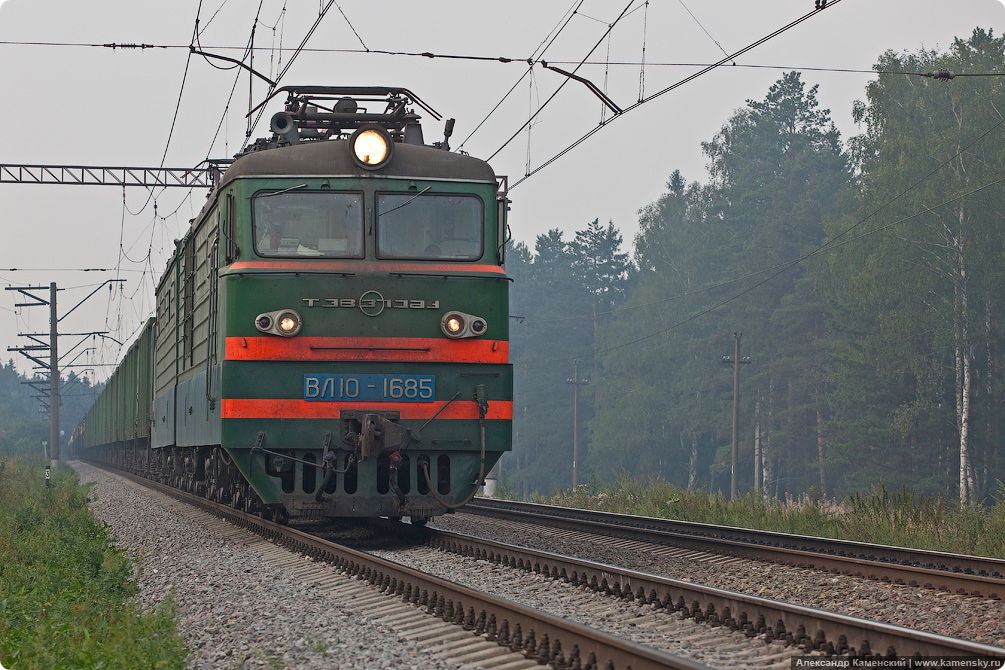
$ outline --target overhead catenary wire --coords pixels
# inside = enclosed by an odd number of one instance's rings
[[[191,39],[180,86],[167,138],[158,168],[163,168],[166,161],[166,157],[170,147],[177,121],[191,62],[192,48],[198,40],[199,32],[200,15],[202,6],[202,0],[198,5]],[[135,216],[143,212],[154,197],[156,187],[148,187],[148,198],[137,212],[129,212]]]
[[[762,64],[737,62],[730,64],[731,68],[744,69],[796,70],[808,72],[824,72],[875,75],[887,74],[952,79],[962,77],[994,77],[1005,76],[1005,72],[948,72],[949,77],[939,71],[925,72],[868,68],[813,66],[794,64]],[[394,56],[433,59],[469,60],[507,64],[516,63],[526,64],[528,59],[518,57],[436,53],[430,51],[416,52],[373,49],[342,49],[305,47],[300,53],[330,53],[352,55]],[[552,65],[572,65],[581,63],[589,66],[661,67],[709,67],[717,64],[706,62],[671,61],[648,61],[644,58],[639,60],[602,61],[592,60],[581,61],[549,60]],[[49,42],[0,41],[0,46],[30,46],[83,47],[129,49],[190,49],[189,45],[173,45]],[[227,45],[202,45],[205,50],[222,51],[232,50],[243,51],[248,47]],[[297,50],[292,48],[255,47],[256,50],[268,50],[276,53]]]
[[[123,196],[123,221],[120,233],[120,255],[116,271],[120,272],[123,259],[133,263],[143,263],[147,266],[143,271],[143,275],[149,275],[155,290],[157,273],[153,268],[152,247],[158,221],[166,221],[165,217],[158,217],[156,210],[156,192],[151,188],[148,195],[147,201],[139,211],[134,213],[129,211]],[[141,259],[132,259],[127,255],[124,243],[124,219],[126,212],[139,216],[153,198],[155,208],[154,218],[151,224],[151,230],[149,247],[145,257]],[[123,323],[123,301],[128,300],[136,317],[142,320],[143,315],[139,313],[144,309],[136,304],[136,298],[145,299],[146,294],[141,292],[143,282],[139,282],[131,296],[126,296],[121,290],[118,296],[118,306],[115,310],[115,321],[120,327]],[[204,56],[209,63],[218,69],[229,69],[241,67],[240,61],[249,60],[249,68],[253,62],[255,50],[254,40],[256,28],[260,22],[260,14],[264,2],[261,0],[252,26],[248,42],[239,61],[228,67],[220,67]],[[293,61],[300,52],[332,4],[336,4],[334,0],[330,0],[320,11],[317,19],[291,58],[287,60],[284,67],[277,78],[276,83],[287,72]],[[187,77],[194,47],[190,47],[178,101],[175,111],[161,163],[163,166],[178,117],[182,95]],[[207,157],[211,154],[221,128],[227,117],[240,75],[239,71],[236,77],[219,123],[210,144]],[[203,51],[200,37],[206,28],[199,29],[199,13],[197,13],[191,45],[199,44],[199,52]],[[285,16],[286,7],[285,2],[283,8],[272,29],[275,34],[275,29]],[[249,108],[253,103],[253,96],[252,82],[249,80]],[[192,191],[190,189],[187,196],[175,209],[172,215],[183,205],[185,201],[190,199]],[[112,312],[106,309],[106,324],[110,328]],[[252,123],[249,118],[248,134],[250,137],[257,119]],[[359,36],[354,27],[349,23],[350,27],[360,40],[365,50],[366,46]],[[207,23],[212,21],[226,2],[220,6]],[[276,54],[274,33],[271,53]],[[280,42],[280,64],[282,64],[282,47]],[[339,9],[348,24],[349,20],[339,7]],[[109,300],[108,308],[111,308],[111,300]],[[270,58],[270,70],[273,62]],[[271,88],[276,88],[274,83]]]
[[[824,8],[818,8],[800,17],[786,25],[716,62],[655,93],[648,96],[624,109],[621,113],[613,117],[607,122],[596,126],[555,155],[509,186],[511,191],[517,186],[559,159],[577,147],[602,129],[641,106],[700,77],[764,43],[786,32],[824,10]],[[832,0],[825,8],[831,8],[842,0]]]
[[[157,278],[160,272],[154,268],[153,243],[158,225],[165,223],[168,218],[157,214],[157,192],[153,189],[149,190],[147,200],[136,213],[128,209],[123,191],[123,220],[120,225],[119,259],[115,271],[117,277],[124,271],[123,261],[146,266],[141,270],[129,270],[133,272],[140,272],[142,276],[130,295],[122,291],[110,295],[106,309],[106,327],[118,329],[125,325],[123,309],[128,309],[136,319],[143,321],[148,310],[145,304],[147,298],[142,277],[149,276],[151,289],[156,290]],[[125,215],[128,213],[138,217],[153,200],[155,211],[149,226],[150,230],[147,254],[140,258],[131,257],[125,243]],[[175,111],[161,163],[165,161],[179,113],[181,100],[190,67],[192,50],[190,49]],[[253,58],[255,29],[260,22],[260,13],[264,3],[260,1],[248,42],[244,50],[241,60]],[[210,154],[219,135],[220,129],[227,116],[240,74],[238,72],[223,114],[209,147]],[[200,27],[200,22],[197,14],[193,36],[193,43],[200,43],[200,37],[205,31],[206,26]],[[186,196],[167,217],[173,216],[191,198],[192,192],[190,188]],[[238,68],[236,64],[230,67],[221,68],[208,59],[206,61],[220,69]],[[275,25],[280,24],[285,12],[285,5]],[[117,306],[113,306],[112,302],[117,302]]]
[[[268,91],[265,97],[268,98],[275,90],[298,56],[303,50],[307,42],[314,33],[327,12],[334,3],[334,0],[328,0],[327,5],[319,9],[319,15],[305,36],[275,80],[274,84],[270,86]],[[254,120],[249,126],[246,138],[250,138],[253,133],[265,110],[264,105],[260,107],[257,115]]]
[[[648,20],[649,0],[646,0],[645,7],[641,45],[641,58],[639,80],[639,87],[638,100],[640,101],[644,98],[645,81],[646,51],[648,27]]]
[[[345,20],[347,24],[360,43],[363,47],[366,52],[369,52],[369,49],[363,41],[362,37],[359,34],[351,22],[337,2],[336,1],[335,5],[338,10]]]
[[[486,115],[457,147],[456,151],[462,151],[466,144],[499,109],[525,78],[532,75],[535,60],[543,56],[558,37],[567,27],[585,0],[576,0],[546,36],[542,40],[531,54],[526,58],[527,68],[521,76]],[[505,62],[512,62],[513,59],[506,59]],[[429,57],[435,57],[431,53]]]
[[[527,127],[558,94],[570,80],[566,78],[559,85],[549,98],[542,104],[538,108],[534,114],[498,149],[485,159],[489,161],[500,152]],[[581,68],[583,63],[600,45],[610,32],[626,14],[632,5],[637,0],[630,0],[618,17],[610,24],[605,32],[589,51],[582,61],[572,70],[573,75]]]
[[[678,0],[679,3],[709,39],[713,41],[719,50],[728,58],[729,54],[719,41],[713,36],[711,34],[682,0]]]

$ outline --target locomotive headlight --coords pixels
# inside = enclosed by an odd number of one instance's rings
[[[484,334],[487,329],[487,323],[483,318],[459,312],[453,311],[445,314],[441,320],[441,330],[448,337],[454,339],[478,337]]]
[[[464,322],[462,318],[457,315],[449,315],[444,324],[444,330],[448,336],[456,336],[464,329]]]
[[[277,325],[280,334],[287,336],[291,336],[297,334],[301,327],[301,322],[299,316],[293,312],[287,312],[280,316]]]
[[[393,141],[387,130],[380,126],[374,125],[367,125],[361,127],[354,132],[350,139],[350,143],[354,160],[360,167],[370,170],[377,169],[387,164],[390,160],[393,150]]]
[[[261,314],[255,318],[255,327],[261,332],[269,334],[274,334],[286,337],[292,337],[298,334],[302,327],[302,320],[299,314],[292,310],[278,310],[280,311]]]

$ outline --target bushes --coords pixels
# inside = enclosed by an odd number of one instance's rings
[[[87,505],[87,488],[79,485],[75,473],[65,466],[53,473],[51,490],[44,487],[44,463],[40,460],[0,458],[0,659],[4,666],[18,669],[83,668],[183,668],[186,651],[175,627],[172,602],[168,601],[152,611],[145,611],[135,602],[136,586],[132,579],[132,562],[110,543],[108,527],[95,520]]]

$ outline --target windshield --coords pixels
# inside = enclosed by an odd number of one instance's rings
[[[480,198],[468,195],[377,194],[378,221],[377,226],[377,254],[378,258],[401,259],[458,260],[479,260],[483,252],[483,212]]]
[[[253,199],[253,216],[256,251],[262,257],[314,257],[359,258],[363,257],[363,217],[362,194],[333,192],[282,192],[274,194],[259,194]]]

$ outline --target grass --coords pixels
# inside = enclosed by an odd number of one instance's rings
[[[545,504],[790,533],[1000,558],[1005,558],[1005,486],[1001,485],[993,506],[970,505],[962,506],[956,501],[918,495],[906,488],[892,494],[882,484],[866,495],[857,494],[842,502],[811,499],[779,500],[751,492],[730,501],[720,493],[681,489],[659,479],[641,485],[627,476],[612,483],[585,485],[549,496],[533,495],[531,501]]]
[[[138,605],[131,561],[110,542],[108,526],[96,520],[87,506],[88,488],[80,485],[73,470],[64,466],[53,473],[51,489],[44,486],[44,461],[0,457],[0,661],[5,667],[20,670],[85,669],[120,670],[185,668],[186,649],[176,629],[173,606],[170,599],[150,612]]]

